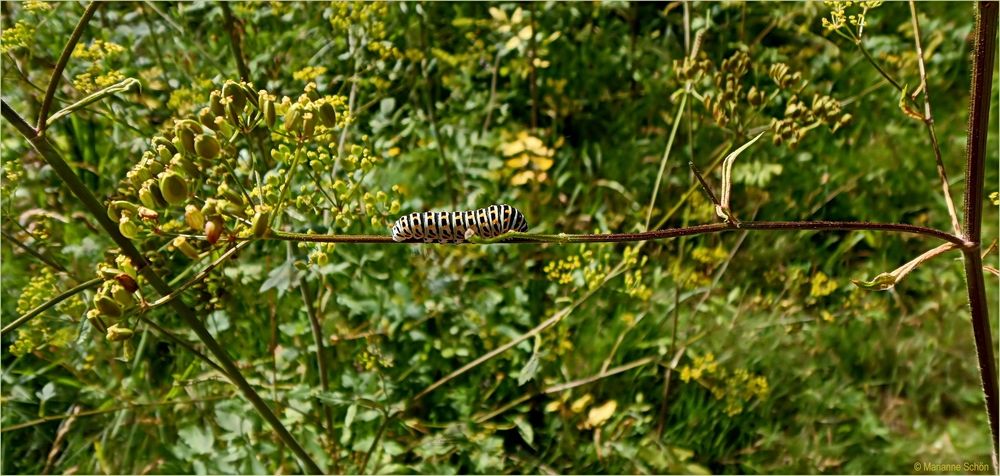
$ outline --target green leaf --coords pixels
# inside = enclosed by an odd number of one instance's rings
[[[201,427],[195,426],[188,426],[178,431],[178,435],[183,442],[197,454],[208,454],[213,453],[214,437],[210,431]]]

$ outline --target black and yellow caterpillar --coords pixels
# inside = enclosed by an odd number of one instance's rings
[[[484,238],[492,238],[511,231],[525,232],[528,227],[524,215],[518,210],[510,205],[502,204],[470,211],[412,213],[399,218],[392,227],[392,239],[398,242],[421,238],[424,242],[461,243],[466,241],[466,233],[471,230],[475,235]]]

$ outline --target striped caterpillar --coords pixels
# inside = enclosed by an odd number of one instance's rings
[[[511,231],[524,232],[528,229],[524,215],[512,206],[504,204],[491,206],[472,211],[412,213],[399,218],[392,227],[392,239],[397,242],[421,239],[425,242],[454,243],[466,242],[468,231],[482,238],[492,238]]]

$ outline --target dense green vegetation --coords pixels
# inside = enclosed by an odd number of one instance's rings
[[[924,97],[930,98],[941,157],[961,217],[974,12],[973,4],[916,3],[926,75],[923,87],[908,4],[840,3],[212,3],[103,3],[83,30],[54,95],[45,135],[159,276],[177,290],[169,303],[55,169],[6,119],[2,124],[2,321],[5,326],[69,288],[83,289],[2,336],[2,472],[7,473],[289,473],[309,470],[293,449],[297,443],[323,471],[346,473],[568,473],[915,472],[914,463],[990,463],[991,446],[960,253],[953,250],[922,263],[889,290],[863,289],[864,284],[945,242],[925,235],[880,231],[731,230],[669,239],[619,243],[426,244],[309,242],[303,235],[386,235],[396,216],[416,211],[470,209],[505,202],[525,212],[532,234],[627,233],[721,222],[849,220],[911,224],[954,232],[924,117]],[[87,4],[2,1],[2,101],[34,125],[53,70]],[[199,328],[214,337],[295,441],[281,439],[260,408],[242,395]],[[996,323],[999,308],[996,249],[985,260],[989,312]],[[998,198],[984,200],[983,248],[998,237]],[[986,196],[998,191],[997,134],[988,137]],[[688,163],[692,162],[718,197],[731,181],[727,210],[718,211]],[[725,174],[721,160],[762,133]],[[997,130],[995,85],[990,130]]]

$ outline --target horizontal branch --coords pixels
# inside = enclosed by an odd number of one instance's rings
[[[849,221],[755,221],[739,223],[739,226],[723,223],[707,224],[678,228],[670,228],[638,233],[578,234],[543,235],[521,234],[500,242],[505,244],[522,243],[591,243],[636,242],[739,230],[855,231],[862,230],[903,233],[931,237],[954,244],[963,249],[971,245],[964,239],[943,231],[927,227],[904,224]],[[420,239],[395,242],[389,235],[362,235],[312,234],[272,231],[267,238],[276,240],[329,243],[362,243],[405,244],[424,243]]]

